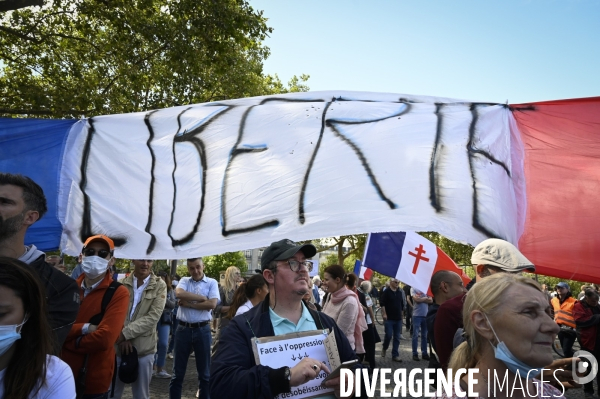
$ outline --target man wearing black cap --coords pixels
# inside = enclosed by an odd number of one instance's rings
[[[262,273],[269,286],[269,293],[264,301],[249,311],[234,318],[223,332],[222,339],[212,361],[210,386],[211,396],[217,398],[251,397],[256,398],[272,398],[280,394],[291,392],[292,388],[303,384],[315,378],[321,371],[330,372],[320,359],[304,358],[294,366],[275,369],[264,365],[256,364],[253,353],[251,339],[255,337],[270,337],[289,333],[322,329],[333,329],[337,344],[341,362],[357,359],[347,339],[328,315],[309,309],[301,299],[311,288],[309,273],[312,269],[312,262],[306,259],[316,255],[316,248],[310,244],[301,245],[286,239],[273,243],[264,250],[261,261]],[[336,389],[336,395],[339,396],[339,378],[328,381],[326,385]]]

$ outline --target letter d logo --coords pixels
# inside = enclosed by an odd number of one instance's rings
[[[596,376],[598,372],[598,363],[595,358],[592,354],[584,350],[580,350],[575,352],[573,356],[572,367],[572,371],[573,379],[576,383],[580,384],[584,384],[592,381]],[[577,372],[582,374],[586,372],[587,369],[590,373],[583,377],[578,377]],[[582,360],[580,362],[576,362],[574,358],[579,358]]]

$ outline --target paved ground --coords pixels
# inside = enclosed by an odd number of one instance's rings
[[[406,339],[401,341],[400,346],[400,356],[403,362],[393,362],[391,358],[391,344],[386,358],[381,358],[381,343],[377,344],[377,355],[376,357],[377,367],[388,368],[395,370],[402,367],[407,369],[407,376],[413,368],[423,368],[427,366],[427,361],[412,361],[412,354],[410,337],[407,332],[402,332]],[[190,358],[188,365],[186,376],[184,381],[182,399],[195,399],[198,385],[194,359]],[[150,385],[151,397],[155,399],[162,398],[168,398],[169,379],[161,379],[153,378]],[[582,389],[567,391],[565,396],[569,399],[584,399],[584,395]],[[129,399],[132,398],[130,388],[126,388],[123,398]],[[167,359],[166,369],[171,373],[173,360]],[[378,325],[378,330],[382,340],[384,336],[383,327]],[[376,398],[380,397],[379,387],[376,388]],[[216,399],[225,399],[223,398],[213,398]],[[238,399],[236,398],[227,398],[230,399]]]

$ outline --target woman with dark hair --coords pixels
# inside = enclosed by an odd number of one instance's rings
[[[249,278],[247,282],[241,284],[234,294],[232,301],[227,317],[231,319],[236,316],[244,313],[248,311],[259,303],[263,301],[266,296],[269,292],[268,286],[264,277],[260,274],[256,274]]]
[[[324,271],[324,276],[322,284],[330,294],[323,306],[323,312],[334,319],[337,325],[348,339],[352,349],[362,348],[362,331],[367,329],[365,316],[356,293],[346,287],[349,278],[341,265],[330,265]]]
[[[355,273],[351,273],[347,275],[346,287],[350,290],[355,293],[359,302],[359,307],[362,309],[364,317],[364,328],[363,332],[367,330],[368,326],[366,316],[367,310],[365,297],[362,293],[357,291],[358,278]],[[355,351],[359,358],[360,362],[365,357],[364,339],[355,340]]]
[[[75,398],[75,385],[73,375],[68,365],[58,358],[48,354],[53,352],[52,343],[53,332],[48,324],[45,294],[37,279],[28,269],[26,264],[12,258],[0,257],[0,398],[22,399],[33,398]]]
[[[172,312],[175,307],[176,301],[175,293],[173,289],[170,277],[166,272],[162,271],[157,274],[166,284],[167,288],[167,296],[163,312],[158,322],[157,329],[158,338],[157,345],[157,352],[155,356],[155,369],[153,375],[154,377],[164,379],[171,378],[171,375],[164,370],[166,359],[167,351],[173,316]]]
[[[369,364],[371,373],[375,369],[376,365],[375,358],[375,351],[376,343],[381,342],[381,341],[374,324],[374,314],[372,309],[373,301],[371,294],[372,290],[372,285],[370,281],[363,281],[360,285],[360,287],[357,292],[362,303],[361,295],[365,301],[363,305],[366,306],[367,310],[365,314],[368,329],[363,332],[363,339],[365,351],[364,355],[358,355],[359,361],[363,361],[365,357]]]

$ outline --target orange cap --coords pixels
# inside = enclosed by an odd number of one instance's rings
[[[114,244],[113,240],[108,237],[104,235],[96,235],[89,237],[85,242],[83,248],[86,248],[88,244],[89,244],[94,241],[99,241],[97,240],[103,241],[108,245],[111,252],[114,251]]]

